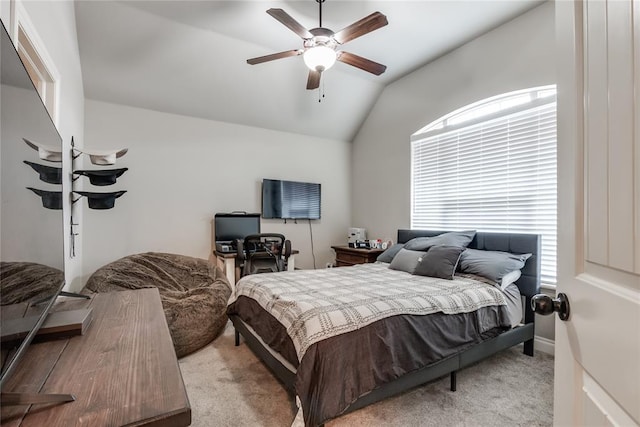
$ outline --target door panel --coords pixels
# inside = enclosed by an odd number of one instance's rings
[[[583,422],[579,425],[590,426],[628,426],[634,424],[633,420],[625,413],[621,411],[618,405],[609,396],[599,384],[585,373],[583,377],[582,399],[584,403],[582,416]]]
[[[607,2],[606,17],[608,31],[606,35],[607,45],[606,56],[596,58],[608,65],[608,81],[594,82],[585,88],[588,92],[593,86],[608,88],[608,140],[609,186],[608,191],[609,223],[609,266],[630,272],[634,272],[634,188],[633,184],[634,176],[633,170],[634,162],[633,150],[634,136],[634,100],[633,81],[634,71],[632,2],[615,0]],[[600,118],[588,108],[586,120],[598,123]],[[590,5],[595,2],[588,2],[587,15],[593,14]],[[602,11],[597,9],[596,13],[600,15]]]
[[[559,210],[558,291],[568,294],[571,305],[571,316],[567,322],[556,321],[556,348],[554,421],[556,425],[640,425],[640,276],[638,266],[640,247],[640,192],[639,121],[640,25],[640,0],[555,2],[559,52],[558,99],[558,198]]]
[[[608,242],[608,228],[609,216],[607,200],[608,186],[608,163],[601,161],[607,158],[608,146],[602,142],[607,140],[608,127],[606,122],[587,121],[585,125],[587,160],[586,181],[591,190],[587,197],[587,257],[595,262],[606,265],[609,259]],[[606,119],[608,102],[607,88],[599,86],[595,83],[607,80],[608,72],[607,63],[600,60],[607,52],[606,33],[607,29],[606,22],[601,16],[606,12],[606,3],[597,2],[591,7],[603,9],[600,14],[592,14],[588,16],[588,24],[591,31],[585,35],[584,45],[589,48],[589,54],[585,56],[585,70],[584,77],[585,85],[591,86],[592,90],[588,95],[586,101],[593,115]]]

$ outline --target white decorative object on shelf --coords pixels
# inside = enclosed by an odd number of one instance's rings
[[[45,160],[52,162],[62,162],[62,153],[59,147],[36,143],[27,139],[28,138],[22,138],[25,143],[30,147],[37,151],[40,159]]]
[[[74,150],[82,154],[89,155],[91,163],[95,165],[113,165],[116,163],[116,159],[121,157],[128,152],[128,148],[117,149],[113,150],[94,150],[82,149],[74,148]]]

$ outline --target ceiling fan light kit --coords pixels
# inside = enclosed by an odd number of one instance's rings
[[[319,27],[308,30],[300,24],[282,9],[271,8],[266,12],[276,19],[303,39],[303,48],[294,50],[286,51],[259,57],[248,59],[247,63],[253,65],[273,60],[294,56],[303,55],[303,59],[306,65],[310,70],[307,82],[307,89],[317,89],[320,84],[321,73],[332,67],[337,60],[376,75],[382,74],[386,70],[386,66],[348,52],[337,50],[338,46],[382,27],[388,24],[386,16],[379,12],[375,12],[335,33],[330,29],[322,27],[322,4],[326,0],[316,0],[319,5]]]
[[[336,61],[336,51],[326,46],[322,46],[322,45],[307,49],[303,55],[304,62],[310,70],[321,72],[326,71],[334,65]]]

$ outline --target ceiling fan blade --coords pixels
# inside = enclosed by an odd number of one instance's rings
[[[302,49],[298,49],[294,50],[290,50],[259,57],[248,59],[246,63],[253,65],[274,60],[302,54],[305,51]]]
[[[321,75],[321,72],[317,71],[310,70],[308,77],[307,85],[306,89],[309,90],[316,89],[319,87]]]
[[[375,12],[370,15],[348,26],[334,34],[334,39],[340,44],[342,44],[380,28],[388,24],[386,16],[379,12]]]
[[[308,39],[314,36],[304,27],[293,18],[286,12],[282,9],[276,8],[271,8],[267,10],[267,13],[276,19],[295,33],[304,39]]]
[[[338,52],[337,60],[347,64],[361,69],[376,75],[380,75],[386,70],[386,66],[357,55],[343,51]]]

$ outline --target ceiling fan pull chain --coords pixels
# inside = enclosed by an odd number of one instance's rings
[[[318,87],[318,102],[321,103],[321,101],[324,97],[325,99],[325,85],[323,80],[321,83],[321,86]]]

